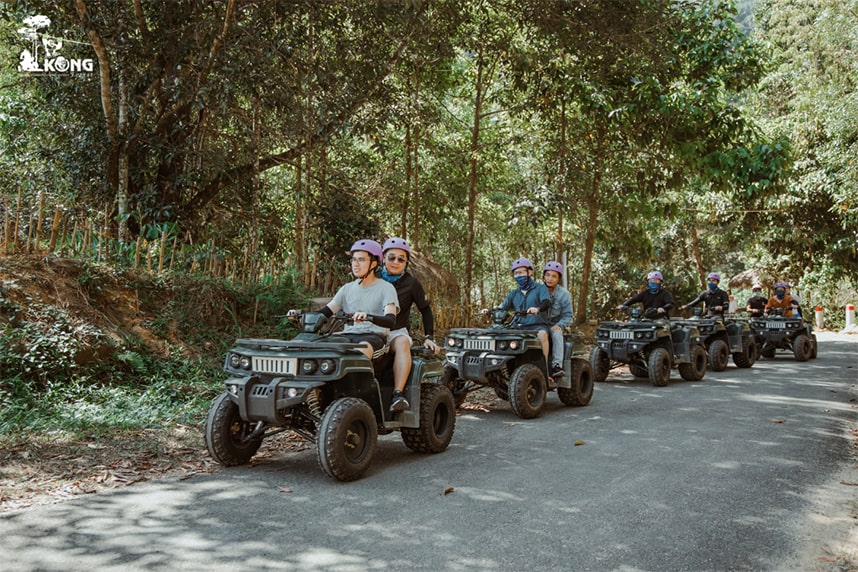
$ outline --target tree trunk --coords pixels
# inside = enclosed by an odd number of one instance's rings
[[[707,283],[701,255],[698,235],[696,227],[696,220],[691,230],[692,244],[698,275],[702,289],[706,290]]]
[[[484,64],[482,50],[477,55],[477,73],[475,86],[474,113],[469,158],[468,215],[466,247],[465,274],[466,274],[464,298],[465,302],[466,324],[471,325],[473,312],[472,303],[473,267],[475,239],[475,223],[477,198],[478,160],[480,129],[484,92],[483,91],[483,80]]]
[[[575,324],[583,324],[587,319],[587,300],[589,292],[592,258],[595,240],[595,234],[598,220],[600,187],[603,174],[604,162],[604,150],[602,133],[599,133],[595,152],[592,182],[590,192],[587,197],[588,220],[585,240],[581,278],[577,310],[575,314]]]
[[[412,150],[411,125],[406,125],[405,136],[405,141],[404,148],[406,157],[405,172],[405,188],[403,194],[403,199],[400,212],[400,223],[399,236],[405,238],[407,227],[407,214],[409,209],[408,200],[408,196],[412,186]],[[414,245],[412,240],[412,247]]]

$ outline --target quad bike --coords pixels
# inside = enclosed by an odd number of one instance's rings
[[[292,311],[291,316],[301,322],[301,331],[293,340],[261,339],[238,339],[226,355],[224,369],[229,374],[224,391],[213,402],[206,418],[205,437],[209,453],[220,464],[230,466],[248,463],[265,439],[280,432],[289,431],[315,444],[318,464],[329,477],[343,481],[351,481],[362,478],[377,448],[377,435],[399,430],[406,446],[419,453],[440,453],[448,447],[455,429],[456,408],[452,394],[444,384],[442,361],[430,351],[420,347],[412,347],[412,370],[404,392],[412,407],[397,414],[389,411],[393,391],[392,354],[371,361],[352,343],[336,335],[351,316],[340,312],[329,318],[320,313],[303,313]]]
[[[550,377],[537,331],[516,328],[518,321],[524,314],[516,311],[509,322],[506,310],[492,310],[492,325],[487,328],[453,328],[445,338],[446,360],[444,367],[444,381],[454,394],[457,405],[461,405],[468,393],[483,388],[491,388],[499,398],[509,401],[513,412],[521,418],[528,419],[541,415],[549,391],[556,390],[562,404],[572,406],[586,406],[591,401],[594,387],[591,370],[579,336],[575,334],[564,334],[564,375],[556,379]]]
[[[778,308],[771,311],[770,315],[750,319],[750,326],[756,337],[760,356],[773,359],[777,350],[791,351],[797,361],[807,361],[817,357],[817,341],[816,336],[812,331],[812,325],[801,316],[793,317],[787,317],[783,315],[782,309]]]
[[[694,324],[671,323],[668,319],[659,317],[655,310],[651,309],[645,312],[638,308],[630,308],[628,321],[602,321],[595,334],[596,344],[590,354],[590,362],[596,381],[605,381],[610,371],[626,363],[634,377],[648,378],[654,386],[662,387],[668,384],[672,367],[677,366],[682,378],[689,381],[700,381],[706,373],[707,353],[702,343],[698,329]]]
[[[751,368],[755,362],[757,354],[757,346],[756,339],[747,322],[728,316],[724,318],[713,316],[703,317],[701,308],[695,308],[693,317],[689,319],[679,318],[672,318],[671,323],[679,325],[697,326],[701,340],[708,354],[709,364],[709,369],[713,371],[724,371],[727,367],[731,353],[735,365],[740,368]]]

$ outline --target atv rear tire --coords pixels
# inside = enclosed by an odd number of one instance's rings
[[[712,341],[708,348],[709,364],[709,368],[713,371],[724,371],[727,367],[730,356],[730,351],[727,342],[721,339],[717,339]]]
[[[353,481],[361,478],[369,467],[377,446],[377,423],[372,410],[366,402],[358,398],[346,397],[335,401],[324,411],[319,426],[317,437],[317,457],[320,467],[328,476],[341,481]]]
[[[610,367],[610,361],[607,353],[598,347],[594,347],[591,351],[589,356],[589,360],[593,375],[594,380],[597,382],[604,382],[607,378]]]
[[[683,363],[679,364],[678,368],[680,375],[684,380],[691,381],[700,381],[705,375],[707,366],[708,358],[706,350],[702,346],[694,344],[691,349],[690,363]]]
[[[546,380],[541,370],[533,364],[523,364],[514,370],[509,382],[509,395],[511,408],[518,417],[525,419],[535,418],[541,414],[545,403],[547,391]]]
[[[756,340],[752,337],[744,337],[742,341],[743,347],[741,352],[736,352],[732,354],[735,365],[740,368],[749,368],[753,366],[757,358],[757,354],[758,350]]]
[[[451,440],[455,429],[456,407],[454,396],[446,386],[435,384],[422,384],[420,391],[420,423],[418,428],[401,428],[401,434],[404,444],[412,450],[423,453],[438,453],[444,451],[448,446]]]
[[[247,463],[260,448],[263,439],[244,440],[252,432],[255,423],[243,420],[240,416],[238,407],[230,398],[228,392],[225,391],[213,400],[208,412],[205,425],[205,439],[207,448],[212,458],[219,463],[225,466],[235,466]]]
[[[671,368],[671,357],[666,349],[659,347],[651,351],[648,361],[648,367],[649,379],[654,386],[661,387],[667,386],[669,381]]]
[[[641,367],[635,364],[628,364],[630,372],[634,377],[639,378],[644,378],[644,379],[648,378],[648,371],[645,367]]]
[[[811,359],[815,359],[817,358],[818,346],[817,338],[815,334],[812,334],[811,339],[812,339],[813,347],[811,357]]]
[[[594,382],[592,368],[587,360],[574,358],[571,361],[571,388],[566,388],[558,387],[557,391],[559,398],[564,405],[573,406],[584,406],[588,405],[592,398],[594,390]]]

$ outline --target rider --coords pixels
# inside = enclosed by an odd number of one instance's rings
[[[751,317],[762,317],[767,301],[767,300],[762,294],[762,284],[754,284],[752,287],[752,295],[748,300],[746,309],[749,313]]]
[[[546,263],[543,270],[543,280],[550,293],[551,305],[548,315],[548,322],[551,327],[550,331],[551,339],[551,362],[552,376],[556,379],[565,375],[563,367],[564,347],[563,330],[569,326],[573,318],[573,311],[570,293],[567,289],[559,284],[563,271],[563,266],[558,262],[552,261]]]
[[[765,307],[766,314],[773,309],[783,309],[783,315],[787,317],[792,317],[794,309],[798,310],[798,303],[787,291],[789,285],[785,282],[779,282],[774,285],[774,295],[770,297]]]
[[[395,324],[388,335],[388,342],[395,354],[393,370],[394,374],[394,391],[390,411],[397,412],[408,409],[410,405],[403,393],[412,366],[411,355],[412,339],[408,330],[411,306],[415,304],[421,314],[425,334],[423,345],[435,353],[440,350],[433,340],[434,326],[434,316],[421,283],[411,274],[407,272],[407,267],[412,251],[404,238],[391,237],[383,244],[384,265],[380,272],[381,279],[394,285],[398,298],[400,311],[397,315]]]
[[[382,247],[374,240],[364,239],[354,243],[350,250],[351,260],[351,270],[357,280],[344,284],[337,292],[334,297],[320,312],[329,317],[339,310],[352,315],[353,323],[345,325],[342,335],[352,343],[361,344],[360,351],[370,359],[377,357],[383,353],[390,328],[394,326],[399,304],[395,288],[387,282],[378,278],[374,272],[381,265]]]
[[[549,344],[548,335],[549,325],[546,319],[546,314],[551,305],[550,294],[547,287],[534,281],[532,277],[533,271],[533,266],[529,259],[523,257],[515,260],[511,265],[511,272],[519,288],[511,291],[497,309],[502,310],[514,310],[524,314],[517,320],[513,322],[513,327],[520,329],[537,330],[537,334],[542,346],[544,356],[547,363],[549,355]],[[483,309],[484,313],[489,311]]]
[[[661,272],[657,271],[652,271],[647,274],[648,289],[640,291],[638,294],[630,298],[617,307],[618,310],[625,310],[631,305],[639,302],[643,304],[645,312],[648,310],[655,310],[657,317],[669,317],[669,311],[673,305],[673,298],[672,293],[662,287],[663,279]]]
[[[728,309],[729,303],[729,298],[727,293],[719,288],[720,278],[720,274],[711,271],[707,277],[707,290],[702,292],[692,301],[680,308],[684,310],[691,306],[695,306],[702,301],[705,302],[708,317],[723,318],[724,312]]]

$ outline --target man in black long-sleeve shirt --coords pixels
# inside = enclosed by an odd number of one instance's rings
[[[671,292],[662,288],[663,276],[659,271],[652,271],[647,275],[648,289],[640,292],[636,295],[623,302],[617,309],[624,309],[633,304],[638,303],[642,303],[645,310],[654,310],[659,317],[668,317],[670,308],[672,308],[674,302]]]
[[[729,302],[729,298],[727,293],[719,288],[720,279],[720,275],[712,271],[707,277],[707,290],[700,293],[695,299],[681,307],[683,310],[689,307],[699,304],[702,300],[705,304],[708,317],[723,318],[724,312],[728,311]]]

